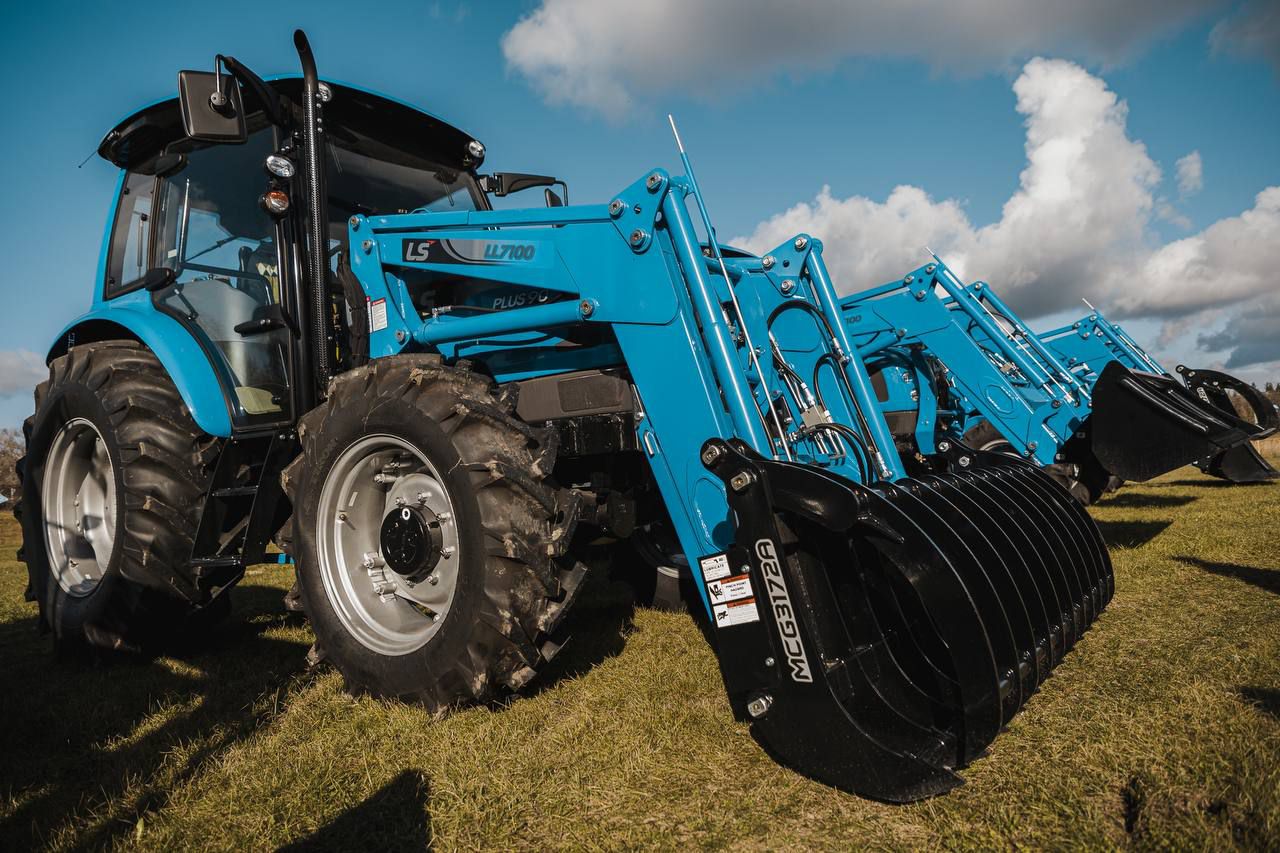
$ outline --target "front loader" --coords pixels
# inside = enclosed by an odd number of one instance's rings
[[[1062,352],[1058,340],[1038,338],[984,281],[966,285],[938,257],[900,279],[843,299],[842,319],[872,375],[902,451],[930,456],[957,439],[976,448],[1020,456],[1040,466],[1083,503],[1094,501],[1117,480],[1145,480],[1187,464],[1254,453],[1249,442],[1271,433],[1264,417],[1258,423],[1239,417],[1233,409],[1207,402],[1204,387],[1189,388],[1146,363],[1088,357],[1087,361]]]
[[[1097,618],[1113,594],[1113,571],[1097,528],[1076,502],[1033,464],[952,444],[929,460],[900,454],[815,241],[802,234],[763,258],[722,252],[682,146],[683,176],[652,168],[604,203],[565,207],[550,176],[478,173],[486,152],[478,141],[429,114],[352,86],[320,82],[306,37],[295,34],[304,76],[264,81],[231,57],[218,57],[213,73],[181,72],[179,97],[132,114],[107,135],[98,152],[123,170],[92,309],[60,334],[28,424],[22,519],[31,595],[58,641],[126,647],[159,640],[219,610],[248,564],[261,562],[272,537],[292,555],[318,653],[341,672],[349,689],[441,708],[488,700],[529,683],[558,651],[597,543],[664,542],[692,567],[732,708],[776,759],[817,780],[867,796],[900,803],[949,791]],[[493,211],[488,194],[546,186],[547,207]]]
[[[1280,473],[1259,454],[1252,443],[1275,433],[1280,426],[1280,413],[1275,405],[1252,385],[1221,371],[1177,365],[1176,372],[1186,387],[1204,406],[1213,408],[1229,417],[1242,418],[1257,428],[1249,431],[1251,440],[1195,461],[1197,467],[1209,474],[1236,483],[1264,482],[1280,478]],[[1175,379],[1154,357],[1135,342],[1129,334],[1091,307],[1090,313],[1074,323],[1042,333],[1038,337],[1064,364],[1084,381],[1094,383],[1110,363],[1117,362],[1128,369]]]

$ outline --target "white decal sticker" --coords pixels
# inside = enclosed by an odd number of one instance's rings
[[[713,604],[729,602],[739,599],[753,597],[753,592],[750,580],[748,575],[741,575],[722,580],[709,582],[707,586],[709,597]]]
[[[731,574],[727,554],[717,554],[700,559],[700,566],[704,580],[708,582],[727,577]]]
[[[719,628],[759,621],[759,615],[754,598],[713,606],[715,623]]]
[[[755,549],[763,577],[763,582],[780,636],[791,677],[796,682],[811,683],[813,678],[804,648],[794,610],[791,603],[776,548],[770,539],[761,539],[756,542]]]
[[[388,322],[386,299],[383,298],[369,303],[369,309],[370,331],[375,332],[387,328]]]

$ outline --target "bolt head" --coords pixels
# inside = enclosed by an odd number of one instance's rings
[[[768,712],[773,702],[772,697],[768,694],[762,694],[749,701],[747,708],[749,715],[753,718],[759,718]]]
[[[594,314],[595,308],[594,304],[589,300],[581,300],[579,307],[580,314],[585,318],[592,316]]]
[[[625,207],[625,203],[620,199],[614,199],[609,206],[609,212],[611,216],[615,217],[619,216]]]
[[[783,293],[791,293],[795,288],[795,282],[790,279],[786,279],[781,282],[781,289]]]
[[[762,259],[762,265],[765,270],[771,269],[776,264],[776,259],[771,255],[765,255]]]
[[[373,245],[373,240],[364,240],[361,244],[362,249],[366,254],[371,252]]]
[[[963,468],[967,468],[971,463],[970,457],[966,456],[959,457],[958,464]]]
[[[951,449],[951,445],[949,441],[943,441],[939,442],[938,446],[939,450],[943,452],[947,452]]]
[[[936,265],[930,264],[925,267],[925,272],[929,274],[933,273],[936,269]]]
[[[904,284],[911,284],[914,280],[914,275],[908,275],[903,280]]]
[[[803,251],[808,244],[807,238],[800,236],[795,239],[793,245],[796,251]]]
[[[1029,453],[1034,452],[1038,447],[1037,443],[1033,441],[1028,443],[1027,448]]]
[[[439,577],[435,574],[431,574],[427,579],[428,584],[433,585],[438,585],[439,581]]]
[[[709,445],[703,451],[701,455],[701,459],[704,465],[713,465],[723,454],[723,449],[717,445]]]
[[[767,657],[764,662],[766,667],[772,667],[777,663],[773,657]]]
[[[661,175],[656,172],[649,174],[646,179],[646,188],[651,191],[658,189],[662,182]]]
[[[407,334],[402,328],[396,331],[395,335],[397,342],[403,343],[407,338]]]
[[[756,478],[751,472],[746,471],[742,471],[730,478],[730,486],[736,492],[741,493],[750,487],[754,482]]]
[[[637,228],[631,232],[629,239],[630,244],[634,247],[639,247],[645,241],[648,236],[648,234],[642,229]]]
[[[360,220],[358,216],[352,216],[349,221],[350,227],[354,230],[359,228]]]

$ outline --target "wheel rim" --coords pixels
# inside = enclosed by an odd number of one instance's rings
[[[388,435],[373,435],[362,438],[343,451],[329,471],[321,489],[317,521],[317,547],[320,572],[328,599],[347,632],[368,648],[383,655],[403,655],[423,647],[441,627],[454,599],[461,556],[454,507],[439,472],[420,450],[401,438]],[[408,509],[427,516],[439,525],[436,559],[427,572],[403,573],[390,566],[382,537],[387,515]]]
[[[117,506],[114,466],[105,442],[96,426],[86,419],[76,418],[63,425],[54,438],[47,457],[42,484],[43,516],[50,569],[63,590],[73,596],[86,596],[95,590],[108,570],[114,550]]]

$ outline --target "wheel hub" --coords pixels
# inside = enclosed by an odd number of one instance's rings
[[[380,541],[381,551],[389,569],[406,580],[415,583],[425,579],[433,572],[441,557],[444,546],[443,532],[440,520],[432,510],[424,506],[406,506],[395,508],[385,516],[380,531]]]

